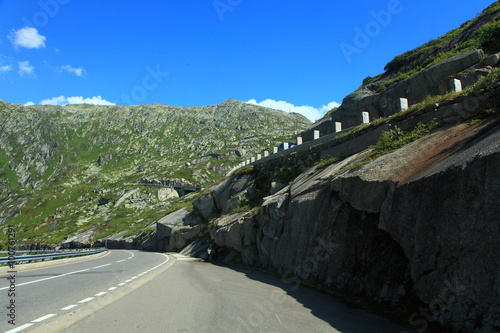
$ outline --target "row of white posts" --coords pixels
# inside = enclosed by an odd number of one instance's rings
[[[266,151],[263,152],[263,156],[262,154],[257,154],[257,157],[252,157],[243,162],[242,162],[235,168],[239,168],[250,164],[264,157],[264,158],[270,156],[270,152],[266,150]],[[314,132],[314,140],[319,139],[320,137],[320,131],[316,130]],[[297,146],[303,144],[303,138],[299,136],[299,137],[296,138],[297,142]],[[286,150],[290,148],[288,142],[284,142],[283,145],[283,150]],[[273,154],[277,154],[279,150],[278,147],[273,147]]]
[[[450,83],[453,92],[462,92],[462,82],[458,79],[452,79]],[[400,98],[398,101],[398,108],[400,112],[407,111],[409,107],[408,99],[404,98]],[[262,158],[262,154],[257,154],[257,158],[253,157],[245,161],[240,163],[237,167],[242,167],[250,164]],[[370,116],[369,112],[362,112],[362,124],[370,124]],[[335,122],[335,134],[342,131],[342,122]],[[320,138],[320,131],[315,130],[313,134],[313,139],[316,140]],[[297,145],[301,145],[303,142],[303,137],[297,137]],[[283,143],[284,150],[289,149],[289,143]],[[278,153],[278,147],[273,147],[273,154]],[[264,150],[264,157],[269,157],[269,152]]]

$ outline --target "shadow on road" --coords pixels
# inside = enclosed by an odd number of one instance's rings
[[[230,266],[218,264],[213,265],[227,268],[243,274],[250,279],[282,289],[287,294],[305,307],[310,310],[313,315],[327,323],[334,329],[340,332],[358,333],[373,332],[406,333],[416,332],[415,331],[396,325],[387,319],[368,311],[349,304],[341,299],[295,283],[292,278],[287,279],[272,274],[259,271],[255,269],[238,266]],[[279,307],[279,303],[275,303],[274,306]],[[269,300],[272,301],[272,296],[269,296]]]

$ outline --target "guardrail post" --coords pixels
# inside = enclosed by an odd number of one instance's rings
[[[368,112],[362,112],[362,123],[365,124],[369,124],[370,122],[370,116]]]
[[[409,106],[408,101],[408,99],[404,98],[400,98],[398,103],[399,111],[407,111]]]
[[[464,89],[462,89],[462,85],[461,80],[457,79],[452,79],[450,83],[451,83],[452,91],[455,92],[460,92]]]

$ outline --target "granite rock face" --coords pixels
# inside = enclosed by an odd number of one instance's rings
[[[499,328],[500,245],[498,241],[500,234],[500,136],[500,118],[495,116],[477,125],[459,124],[441,129],[394,152],[374,160],[358,171],[347,172],[346,168],[365,156],[362,152],[322,169],[310,168],[278,192],[264,198],[258,213],[223,213],[209,222],[214,258],[240,258],[242,262],[275,271],[286,280],[300,279],[307,280],[379,303],[408,308],[407,321],[418,330],[425,329],[434,321],[453,331],[476,332],[491,332]],[[231,198],[252,186],[253,175],[233,176],[208,195],[206,201],[212,196],[217,207],[223,208]],[[419,305],[412,309],[416,299]]]
[[[338,110],[331,115],[331,122],[341,121],[344,127],[350,127],[361,123],[361,111],[369,112],[373,119],[385,117],[400,111],[397,102],[400,98],[407,98],[411,106],[424,100],[427,95],[438,95],[450,91],[447,81],[444,86],[440,84],[455,75],[481,62],[485,54],[481,49],[453,57],[431,67],[414,76],[392,86],[382,93],[376,94],[367,89],[363,88],[356,92],[346,97]],[[467,83],[469,85],[474,82],[470,79]]]

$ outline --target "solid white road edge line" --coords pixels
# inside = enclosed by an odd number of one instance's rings
[[[55,276],[45,278],[28,282],[22,283],[15,286],[17,287],[22,286],[30,284],[48,280],[61,277],[78,273],[90,270],[91,269],[83,269],[85,270],[81,270],[67,273]],[[10,288],[11,287],[3,287],[5,288],[0,288],[0,290],[2,290]]]
[[[35,324],[31,323],[28,323],[30,324],[25,324],[21,326],[11,330],[4,332],[7,333],[16,333],[21,331]]]

